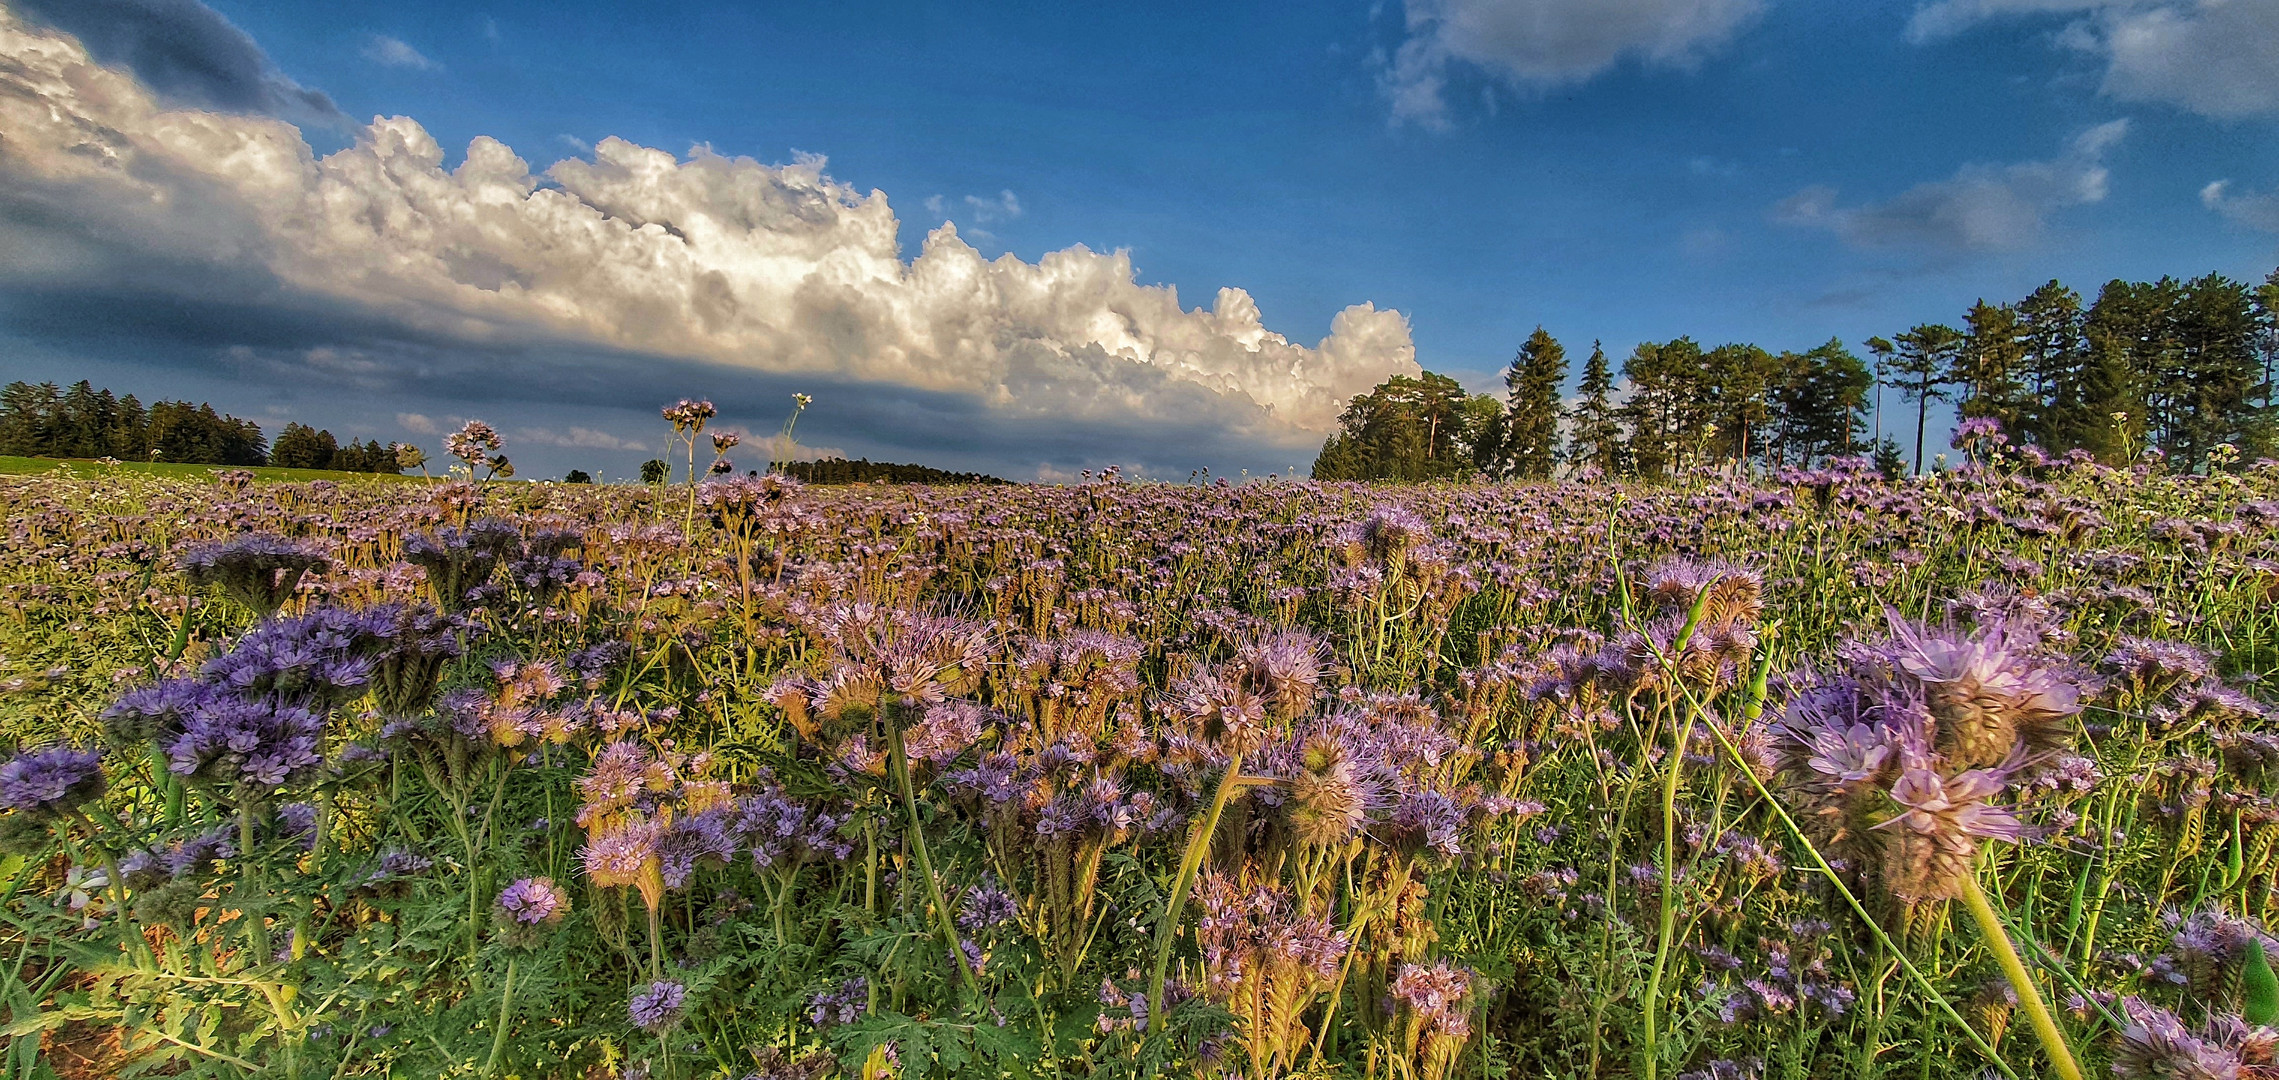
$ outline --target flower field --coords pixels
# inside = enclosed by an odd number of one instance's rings
[[[1895,483],[1854,465],[1754,479],[1389,487],[1308,483],[806,488],[774,476],[646,486],[1,477],[0,583],[0,972],[8,1076],[1140,1077],[1639,1078],[2279,1076],[2279,986],[2267,954],[2279,839],[2279,730],[2259,681],[2279,664],[2279,465],[2197,477],[1998,451],[1957,471]]]

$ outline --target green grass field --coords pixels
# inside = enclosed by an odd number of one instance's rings
[[[59,459],[0,455],[0,475],[33,475],[64,471],[77,478],[90,478],[125,473],[179,479],[206,479],[229,466],[154,462],[105,462],[89,459]],[[258,467],[251,469],[259,481],[286,482],[328,480],[344,482],[421,481],[423,477],[308,469]]]

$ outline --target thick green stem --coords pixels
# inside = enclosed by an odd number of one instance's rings
[[[239,887],[242,891],[241,901],[262,896],[264,890],[255,849],[253,811],[250,806],[241,806],[238,813],[239,859],[242,864],[242,872],[239,876]],[[240,902],[240,916],[245,922],[250,944],[255,954],[254,966],[265,966],[271,962],[273,955],[264,915]]]
[[[1662,854],[1658,945],[1644,1000],[1644,1076],[1652,1080],[1659,1074],[1658,1046],[1660,991],[1674,943],[1677,880],[1676,833],[1676,801],[1685,753],[1698,712],[1689,710],[1685,722],[1678,728],[1665,771],[1662,795]]]
[[[501,1005],[495,1028],[492,1046],[482,1074],[488,1076],[495,1073],[506,1040],[513,1000],[514,982],[518,958],[510,958],[509,966],[505,974]]]
[[[887,728],[891,761],[906,813],[912,852],[924,881],[952,964],[960,974],[962,984],[968,992],[977,991],[978,987],[972,970],[965,960],[953,916],[934,872],[920,823],[902,733],[899,725],[888,723]]]
[[[1208,849],[1226,804],[1239,781],[1243,755],[1235,754],[1230,759],[1205,818],[1191,831],[1156,937],[1156,953],[1150,979],[1148,1000],[1151,1022],[1160,1023],[1164,1013],[1164,992],[1170,957],[1185,903],[1202,860]]]
[[[1893,956],[1900,966],[1941,1012],[1954,1022],[1971,1042],[2006,1078],[2018,1080],[2016,1072],[2007,1065],[1979,1033],[1968,1024],[1950,1002],[1895,943],[1844,882],[1841,877],[1766,786],[1724,731],[1716,724],[1707,727],[1727,757],[1748,780],[1767,806],[1811,860],[1815,868],[1846,903],[1882,948]]]
[[[2082,1080],[2083,1074],[2046,1004],[2040,989],[2026,970],[2020,957],[1973,873],[1962,876],[1963,898],[1982,934],[2012,986],[2060,1080]]]

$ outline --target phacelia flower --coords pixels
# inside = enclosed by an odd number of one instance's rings
[[[101,796],[105,787],[99,751],[58,744],[19,754],[0,767],[0,807],[44,818],[59,816]]]
[[[629,1000],[628,1013],[633,1024],[652,1033],[663,1033],[677,1024],[686,1006],[686,988],[684,984],[673,980],[655,980],[636,990]]]

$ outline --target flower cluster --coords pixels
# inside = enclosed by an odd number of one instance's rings
[[[274,614],[291,598],[305,574],[324,572],[331,564],[325,555],[312,545],[266,534],[249,534],[189,549],[180,557],[180,568],[192,586],[218,586],[224,594],[264,617]]]
[[[2020,840],[2030,834],[2026,825],[1998,799],[2065,742],[2068,720],[2080,710],[2078,682],[2043,652],[2032,628],[1997,620],[1972,630],[1921,626],[1893,617],[1889,640],[1848,649],[1838,673],[1798,672],[1790,680],[1794,692],[1780,723],[1780,767],[1822,841],[1903,907],[1954,897],[1982,839]]]

